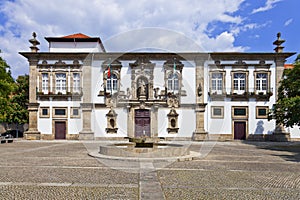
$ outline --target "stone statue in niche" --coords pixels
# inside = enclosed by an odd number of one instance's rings
[[[200,98],[202,95],[202,87],[200,82],[197,89],[197,93]]]
[[[115,128],[115,123],[114,119],[110,119],[109,122],[111,127],[114,128]]]
[[[126,99],[130,99],[131,97],[131,93],[130,88],[127,88],[126,97]]]
[[[106,114],[107,120],[107,125],[106,132],[109,133],[117,133],[118,128],[117,127],[116,121],[117,117],[117,115],[113,108],[111,106],[110,109],[108,113]]]
[[[158,94],[159,88],[154,88],[154,96],[156,100],[158,98]]]
[[[144,90],[146,90],[146,86],[144,80],[140,79],[139,84],[140,92],[140,96],[146,95],[146,91]]]
[[[179,128],[178,127],[178,114],[173,106],[172,108],[168,114],[167,113],[168,121],[168,126],[167,130],[169,134],[174,134],[178,133]]]
[[[148,97],[148,90],[146,80],[142,79],[139,79],[138,82],[137,87],[138,85],[137,94],[138,98],[141,100],[146,100]]]

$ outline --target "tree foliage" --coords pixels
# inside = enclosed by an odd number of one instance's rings
[[[28,123],[28,112],[27,107],[29,96],[29,75],[19,76],[16,81],[12,78],[9,65],[0,57],[0,122],[4,122],[9,124],[13,123],[17,124],[21,124]]]
[[[10,72],[10,68],[6,62],[0,56],[0,122],[6,122],[7,112],[9,105],[10,96],[12,92],[14,85],[14,81],[12,77]]]
[[[12,95],[10,99],[10,103],[6,121],[9,123],[14,123],[21,124],[28,123],[28,112],[27,107],[29,96],[29,78],[28,74],[23,76],[19,76],[16,81],[14,86],[13,89]]]
[[[284,71],[283,78],[280,82],[280,86],[278,89],[278,99],[272,110],[269,115],[269,119],[270,118],[276,119],[276,122],[283,125],[287,127],[292,127],[295,125],[300,125],[300,60],[296,59],[293,69],[288,69]],[[297,58],[300,58],[299,54]]]

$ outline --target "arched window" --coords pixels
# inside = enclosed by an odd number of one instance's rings
[[[118,89],[118,79],[116,75],[115,74],[111,74],[110,77],[107,78],[107,80],[106,87],[107,91],[117,91]]]
[[[178,91],[179,89],[179,79],[177,74],[175,73],[171,73],[170,75],[169,73],[168,80],[168,90],[174,91]]]

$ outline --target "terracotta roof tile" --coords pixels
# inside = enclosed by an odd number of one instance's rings
[[[292,64],[284,64],[284,69],[293,69],[294,67],[294,65]]]
[[[81,33],[75,33],[77,34],[68,35],[61,38],[90,38],[90,37]]]

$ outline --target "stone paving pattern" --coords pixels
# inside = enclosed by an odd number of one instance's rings
[[[109,162],[94,158],[87,155],[89,151],[93,151],[99,147],[98,142],[64,141],[28,141],[21,140],[8,144],[0,144],[0,199],[173,199],[279,199],[300,199],[300,143],[244,142],[224,142],[210,143],[213,147],[207,156],[190,161],[169,163],[167,165],[161,161],[144,163],[119,161]],[[205,143],[191,142],[190,150],[201,152]]]

